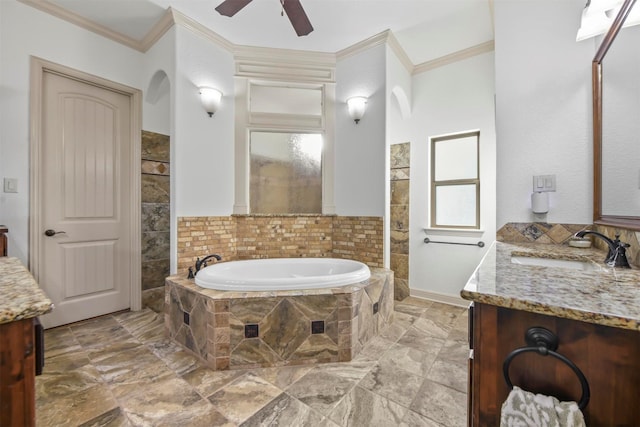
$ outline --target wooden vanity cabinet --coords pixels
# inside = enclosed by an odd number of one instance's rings
[[[8,230],[5,226],[1,225],[0,225],[0,256],[8,256],[8,240],[6,234]]]
[[[16,257],[0,257],[0,427],[31,427],[36,425],[35,384],[35,376],[41,373],[44,361],[44,339],[43,330],[37,316],[46,314],[52,310],[52,303],[42,291],[29,272]]]
[[[0,325],[0,427],[18,426],[25,427],[35,426],[35,376],[36,372],[35,349],[34,318],[28,318]]]
[[[469,401],[468,422],[470,426],[494,427],[500,425],[500,410],[509,393],[503,374],[503,363],[508,354],[515,349],[527,346],[524,337],[526,331],[533,326],[542,326],[557,335],[559,342],[557,352],[567,357],[584,373],[590,388],[590,401],[583,411],[587,426],[640,426],[640,331],[600,325],[474,302],[470,315],[470,326]],[[554,396],[561,400],[580,400],[582,391],[578,378],[572,370],[558,359],[531,352],[518,355],[510,363],[510,378],[513,384],[527,391]]]

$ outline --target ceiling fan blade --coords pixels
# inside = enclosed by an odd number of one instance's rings
[[[253,0],[225,0],[219,5],[214,9],[219,13],[224,16],[232,17],[239,11],[251,2]]]
[[[299,0],[283,0],[282,5],[298,36],[303,36],[308,34],[314,30]]]

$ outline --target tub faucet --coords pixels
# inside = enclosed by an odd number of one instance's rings
[[[621,242],[619,239],[620,235],[616,234],[615,240],[611,240],[609,237],[597,232],[586,230],[576,232],[575,237],[581,238],[588,234],[591,234],[603,240],[609,246],[609,251],[605,260],[604,261],[608,266],[613,267],[631,268],[626,257],[626,248],[630,246],[628,243]]]
[[[207,266],[207,261],[212,258],[214,258],[218,261],[219,261],[223,260],[221,256],[217,254],[206,255],[202,260],[199,258],[197,258],[195,264],[195,272],[194,272],[192,267],[189,267],[189,269],[188,278],[191,279],[195,277],[195,273],[196,273],[201,269]]]

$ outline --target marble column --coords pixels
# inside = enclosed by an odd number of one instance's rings
[[[390,183],[391,189],[390,212],[390,231],[391,235],[390,266],[395,275],[395,300],[404,300],[410,293],[408,278],[409,266],[409,213],[410,165],[410,143],[390,145]]]
[[[142,178],[141,210],[142,222],[142,278],[143,306],[147,306],[159,312],[163,310],[164,298],[164,280],[170,273],[170,180],[169,172],[170,168],[170,143],[169,136],[151,132],[142,131]]]

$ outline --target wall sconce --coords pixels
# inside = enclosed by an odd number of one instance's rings
[[[347,104],[350,117],[354,120],[357,125],[363,116],[365,111],[367,99],[366,97],[357,96],[347,99]]]
[[[209,87],[200,87],[199,90],[201,97],[201,101],[203,106],[209,117],[213,116],[220,106],[222,94],[219,90]]]

